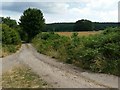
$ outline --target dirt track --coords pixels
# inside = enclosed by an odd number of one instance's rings
[[[100,74],[88,72],[80,69],[71,65],[62,63],[60,62],[56,62],[58,61],[47,56],[37,53],[37,51],[33,48],[31,44],[23,44],[20,50],[16,53],[12,55],[8,56],[4,58],[3,57],[2,68],[3,72],[5,72],[10,69],[17,65],[22,64],[20,63],[24,64],[32,69],[33,71],[34,72],[39,75],[46,81],[50,84],[55,88],[106,88],[110,87],[114,88],[118,88],[118,77],[112,75]]]

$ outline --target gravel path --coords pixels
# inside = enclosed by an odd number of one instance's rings
[[[37,53],[35,49],[33,48],[31,44],[23,44],[20,50],[16,53],[12,55],[8,56],[2,59],[3,63],[2,61],[3,65],[2,67],[3,72],[7,71],[8,70],[14,66],[19,64],[21,63],[26,65],[32,69],[33,71],[34,72],[39,75],[46,81],[50,84],[55,88],[118,88],[118,77],[111,75],[104,74],[100,74],[88,72],[74,66],[67,64],[62,63],[60,62],[56,62],[58,61],[47,56]]]

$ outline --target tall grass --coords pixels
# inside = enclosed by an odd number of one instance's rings
[[[4,57],[16,52],[21,46],[21,44],[19,45],[12,45],[14,44],[9,45],[3,44],[1,50],[2,50],[1,53],[0,57]]]

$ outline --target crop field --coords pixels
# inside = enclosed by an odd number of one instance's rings
[[[86,36],[98,34],[103,31],[82,31],[84,32],[80,31],[82,32],[77,32],[79,36]],[[70,36],[73,35],[71,34],[75,32],[55,32],[58,33],[57,34],[66,36]]]

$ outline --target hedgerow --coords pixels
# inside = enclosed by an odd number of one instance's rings
[[[73,33],[73,35],[69,38],[70,37],[61,36],[57,34],[53,33],[41,33],[39,34],[32,40],[33,44],[39,52],[45,54],[63,61],[67,63],[75,64],[76,65],[85,69],[88,69],[92,71],[97,72],[106,73],[116,75],[120,75],[118,68],[119,68],[120,60],[120,36],[119,38],[120,32],[120,28],[106,28],[102,33],[85,37],[79,37],[77,33]]]
[[[11,53],[17,52],[16,51],[19,47],[20,49],[21,41],[20,37],[17,31],[12,28],[11,29],[8,25],[4,24],[0,24],[0,27],[2,27],[2,57],[3,57]]]
[[[2,44],[16,44],[16,45],[20,43],[21,42],[18,32],[11,28],[5,24],[2,24]]]

